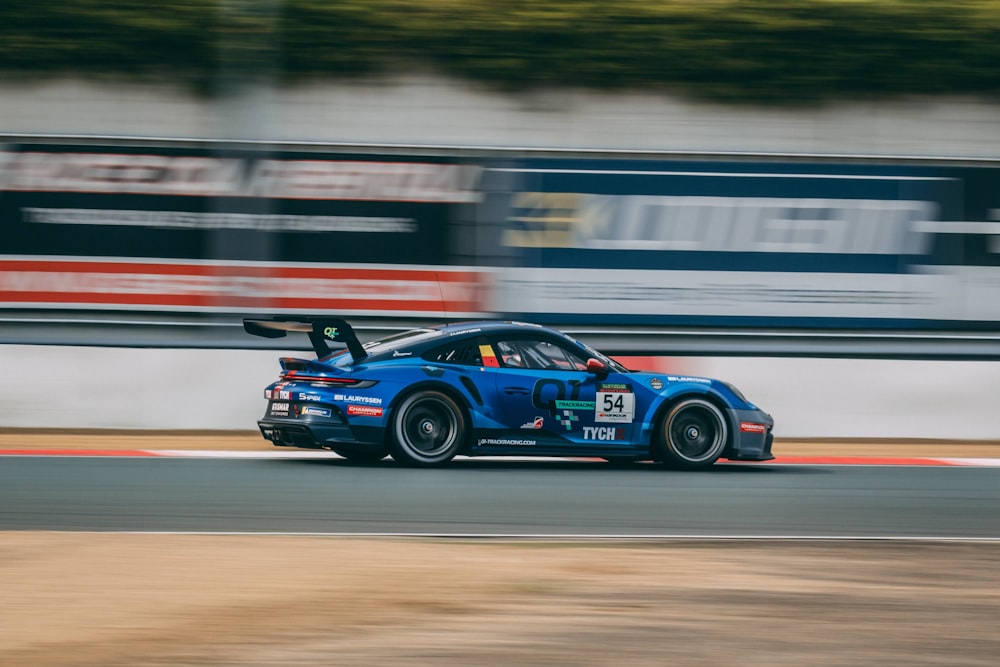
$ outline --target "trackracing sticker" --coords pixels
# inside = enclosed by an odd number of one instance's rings
[[[537,442],[531,439],[509,438],[479,438],[476,445],[483,446],[535,446]]]

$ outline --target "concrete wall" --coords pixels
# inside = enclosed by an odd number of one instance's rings
[[[67,428],[252,430],[264,407],[263,388],[277,376],[279,352],[235,350],[168,350],[0,345],[0,364],[6,381],[0,386],[0,427]],[[1000,387],[1000,362],[970,362],[875,360],[744,358],[698,358],[645,359],[638,363],[651,370],[718,377],[735,383],[749,398],[774,415],[778,438],[906,438],[1000,440],[1000,411],[996,410],[996,396]]]
[[[982,157],[1000,157],[1000,102],[965,98],[843,103],[798,109],[708,104],[640,92],[601,93],[582,90],[543,90],[518,94],[507,94],[430,74],[319,86],[250,90],[238,98],[217,99],[199,98],[180,88],[87,82],[73,79],[30,83],[0,82],[0,132],[153,136],[410,144],[704,151],[728,151]]]

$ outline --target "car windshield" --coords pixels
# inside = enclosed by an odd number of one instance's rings
[[[627,373],[632,372],[620,363],[601,353],[587,345],[577,340],[570,338],[582,348],[591,356],[601,361],[607,365],[611,371],[621,373]]]

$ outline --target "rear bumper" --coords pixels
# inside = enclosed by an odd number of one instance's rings
[[[722,456],[726,459],[740,461],[767,461],[775,458],[771,452],[773,440],[773,418],[767,413],[757,410],[728,410],[734,433],[731,445]]]
[[[257,422],[262,436],[276,446],[312,449],[329,449],[336,450],[346,446],[354,450],[381,450],[384,442],[384,432],[382,428],[351,426],[344,424],[319,423],[296,419],[265,418]]]

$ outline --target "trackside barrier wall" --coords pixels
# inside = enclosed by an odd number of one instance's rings
[[[264,388],[277,377],[280,351],[89,348],[65,346],[0,345],[0,365],[9,381],[0,385],[0,399],[5,407],[1,426],[8,428],[241,430],[252,431],[265,410]],[[694,357],[629,360],[630,365],[670,374],[715,376],[731,381],[752,400],[775,416],[777,438],[901,438],[911,439],[1000,440],[1000,411],[995,410],[996,390],[1000,383],[1000,362],[772,358],[764,357]]]

